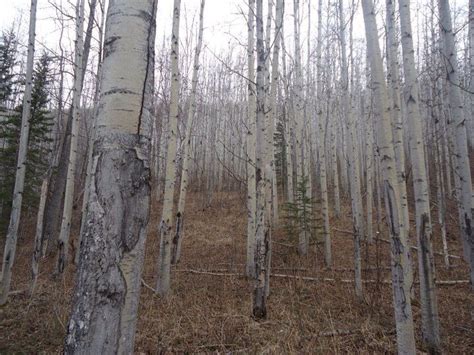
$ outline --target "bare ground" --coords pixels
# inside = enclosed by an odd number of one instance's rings
[[[364,279],[377,281],[364,284],[365,301],[356,301],[352,282],[343,282],[353,278],[352,265],[353,246],[351,236],[342,231],[350,230],[350,212],[346,208],[341,219],[332,218],[331,225],[338,230],[333,232],[333,253],[334,267],[332,271],[324,269],[322,252],[314,244],[308,257],[300,258],[281,228],[274,232],[273,273],[289,275],[294,277],[273,277],[271,281],[271,293],[268,303],[268,320],[257,322],[250,316],[252,283],[243,277],[245,254],[246,215],[241,195],[229,194],[217,196],[210,208],[203,208],[198,194],[190,194],[187,209],[186,231],[181,263],[172,270],[172,294],[166,299],[161,299],[143,285],[137,325],[136,353],[394,353],[396,349],[391,286],[383,281],[390,280],[389,259],[389,244],[380,242],[364,247]],[[13,293],[8,304],[0,309],[0,353],[61,353],[74,281],[74,266],[70,267],[64,278],[54,282],[50,277],[55,257],[46,258],[42,263],[37,289],[31,298],[23,291],[28,289],[32,243],[32,228],[25,228],[19,244],[12,288]],[[439,309],[444,353],[465,354],[474,352],[474,324],[470,321],[469,306],[472,301],[467,283],[438,287]],[[160,212],[155,208],[152,214],[152,224],[147,243],[147,252],[143,278],[147,285],[154,287],[159,242],[156,229]],[[446,270],[441,256],[436,256],[437,280],[468,280],[467,265],[461,259],[453,259],[453,268]],[[456,225],[449,225],[450,254],[462,255],[460,244],[457,240]],[[417,334],[417,343],[421,353],[421,326],[419,302],[414,301],[413,305]],[[297,276],[335,279],[332,281],[314,281],[302,279]],[[436,229],[435,250],[441,252],[441,242]],[[380,238],[389,238],[383,232]]]

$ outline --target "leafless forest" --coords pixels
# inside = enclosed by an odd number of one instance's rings
[[[197,353],[237,354],[349,353],[474,354],[474,150],[474,0],[21,0],[27,9],[0,23],[0,255],[3,261],[0,277],[0,353],[139,354]]]

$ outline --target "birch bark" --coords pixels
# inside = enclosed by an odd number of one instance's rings
[[[165,190],[163,202],[163,209],[161,221],[159,226],[160,236],[160,248],[158,262],[158,277],[156,290],[161,296],[165,296],[169,293],[170,287],[171,251],[174,201],[174,197],[176,174],[177,129],[177,125],[179,113],[179,92],[180,86],[179,59],[179,34],[180,10],[181,0],[174,0],[172,33],[171,46],[171,88],[170,101],[168,143],[165,174]]]
[[[247,246],[246,273],[248,277],[255,277],[255,235],[256,213],[256,157],[255,153],[256,145],[256,97],[255,74],[255,24],[255,0],[249,0],[248,4],[249,8],[248,13],[248,42],[247,46],[248,66],[248,104],[247,137],[247,229]]]
[[[362,0],[363,11],[368,55],[371,69],[371,78],[375,102],[375,111],[378,119],[377,124],[377,143],[381,158],[382,178],[386,209],[391,239],[391,258],[392,282],[398,349],[398,353],[414,354],[416,350],[414,335],[414,329],[410,293],[411,268],[408,254],[409,248],[407,231],[403,228],[400,190],[395,167],[395,154],[393,144],[393,139],[390,121],[390,107],[388,103],[386,86],[384,78],[383,67],[378,38],[378,33],[373,2],[372,0]]]
[[[256,38],[257,60],[256,83],[256,105],[257,109],[256,114],[256,215],[255,238],[256,242],[255,249],[255,279],[253,295],[253,316],[257,319],[261,319],[266,318],[267,311],[266,307],[267,291],[265,287],[266,283],[267,273],[269,272],[268,265],[270,234],[269,224],[266,220],[265,192],[266,188],[265,169],[265,107],[265,53],[263,33],[263,11],[262,0],[256,0]]]
[[[181,246],[184,233],[184,213],[186,197],[188,187],[189,171],[189,164],[191,157],[191,136],[194,116],[196,109],[196,94],[198,81],[199,67],[199,61],[202,45],[205,0],[201,0],[199,22],[198,41],[195,50],[192,79],[192,85],[190,97],[187,123],[184,141],[183,166],[182,166],[180,190],[176,220],[175,236],[173,240],[172,257],[172,263],[175,264],[179,261],[181,252]]]
[[[459,83],[459,77],[455,47],[454,35],[451,18],[449,0],[438,0],[442,43],[442,56],[446,70],[446,75],[449,107],[452,115],[452,119],[450,123],[454,151],[455,155],[453,160],[454,164],[456,187],[456,196],[458,203],[461,231],[461,237],[464,242],[465,254],[468,258],[468,262],[470,266],[470,276],[472,289],[474,292],[474,236],[473,213],[474,215],[472,182],[467,142],[467,135],[461,95]],[[471,305],[472,309],[471,311],[474,318],[474,305]]]
[[[80,254],[80,260],[71,316],[68,323],[64,352],[68,354],[131,354],[133,350],[141,276],[149,215],[150,177],[150,162],[153,90],[154,86],[154,42],[157,0],[114,0],[108,7],[104,46],[104,57],[97,125],[97,137],[94,147],[94,172]]]
[[[72,117],[71,140],[64,199],[64,204],[60,232],[58,242],[58,253],[55,274],[62,274],[68,262],[69,240],[71,224],[74,193],[74,188],[76,172],[76,167],[80,114],[80,109],[83,78],[83,56],[84,44],[83,40],[84,18],[84,0],[77,0],[76,5],[76,30],[74,82],[72,109]]]
[[[360,184],[360,168],[359,155],[356,130],[351,102],[352,98],[349,88],[349,73],[347,61],[346,50],[343,1],[339,0],[339,35],[341,43],[341,66],[342,88],[343,92],[342,97],[342,111],[348,130],[347,136],[348,140],[347,146],[348,160],[351,178],[349,179],[352,211],[354,238],[354,253],[355,275],[355,291],[358,298],[363,298],[362,287],[361,260],[361,242],[363,235],[363,223],[364,217],[362,205],[362,200]]]
[[[418,246],[418,256],[423,337],[425,345],[433,352],[440,352],[440,343],[438,310],[435,279],[434,274],[435,270],[432,243],[432,230],[428,181],[425,160],[425,152],[422,131],[422,121],[419,104],[419,92],[418,75],[415,65],[414,49],[412,37],[410,5],[408,0],[399,0],[399,7],[401,31],[401,39],[403,54],[403,65],[405,80],[405,91],[404,95],[410,135],[410,154],[412,166],[416,217],[416,230]]]
[[[12,267],[14,262],[17,242],[18,238],[18,232],[21,214],[22,203],[24,184],[26,169],[26,160],[28,147],[29,131],[29,123],[31,115],[31,109],[32,81],[34,61],[37,0],[31,0],[30,11],[29,27],[28,48],[26,70],[26,79],[25,92],[23,100],[22,114],[19,147],[15,180],[13,195],[12,207],[3,256],[2,271],[0,281],[0,306],[6,303],[10,289],[10,285],[12,273]]]

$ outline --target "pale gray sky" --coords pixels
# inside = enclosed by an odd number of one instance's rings
[[[237,42],[246,43],[246,27],[244,17],[239,12],[247,12],[246,6],[247,0],[206,0],[204,43],[213,51],[217,53],[228,50],[230,41],[234,46]],[[75,4],[76,0],[38,0],[37,29],[37,40],[39,44],[38,49],[43,44],[51,48],[56,48],[59,36],[58,24],[53,20],[55,12],[49,3],[52,1],[57,4],[62,3],[65,8],[70,8],[69,13],[74,16],[74,12],[70,4]],[[10,27],[14,21],[21,30],[22,38],[26,38],[28,25],[30,0],[0,0],[0,3],[4,5],[0,12],[0,30]],[[171,24],[173,0],[158,0],[157,29],[157,45],[160,46],[163,40],[163,36],[168,37],[171,31]],[[197,16],[200,0],[182,0],[182,7],[181,30],[184,36],[186,29],[186,24],[190,27],[193,20],[197,21]],[[292,35],[293,8],[293,1],[286,0],[285,27],[285,36],[291,39]],[[364,38],[364,31],[360,8],[360,0],[354,0],[359,6],[354,23],[354,38]],[[429,9],[426,5],[431,0],[412,0],[412,17],[417,14],[428,15]],[[460,15],[458,20],[460,24],[467,15],[467,0],[451,0],[452,8],[457,8],[459,13],[465,12],[466,16]],[[302,34],[302,41],[306,44],[307,22],[307,0],[302,0],[301,5],[303,13]],[[311,37],[316,36],[317,13],[316,12],[317,0],[310,0],[312,8],[311,20],[313,24]],[[73,31],[68,31],[69,41],[65,40],[67,50],[72,50],[74,36]],[[350,5],[353,0],[343,0],[345,4]],[[378,0],[379,6],[383,7],[384,1]],[[413,25],[417,27],[417,22],[414,18]],[[70,22],[71,30],[74,23]],[[379,21],[379,26],[382,26],[382,21]],[[326,0],[322,3],[327,4]]]

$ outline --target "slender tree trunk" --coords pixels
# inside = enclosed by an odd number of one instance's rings
[[[94,96],[94,111],[92,121],[92,127],[91,127],[87,153],[87,159],[86,176],[84,188],[83,201],[81,211],[81,224],[75,256],[76,265],[79,259],[79,255],[82,231],[85,229],[85,217],[87,213],[87,207],[90,191],[90,181],[92,180],[93,160],[93,147],[96,135],[96,120],[98,108],[99,92],[99,87],[102,69],[102,62],[103,60],[102,55],[103,35],[103,31],[105,23],[105,14],[104,3],[101,1],[101,15],[102,13],[101,23],[99,27],[99,44],[98,63],[96,75],[96,84]],[[92,31],[92,25],[94,16],[90,14],[89,18],[88,27],[86,32]],[[92,0],[90,12],[94,14],[97,0]],[[89,38],[87,34],[85,38]]]
[[[403,66],[405,78],[405,98],[410,136],[411,161],[412,165],[416,216],[416,230],[418,246],[418,256],[423,332],[423,341],[432,352],[440,352],[439,322],[436,289],[434,274],[435,270],[432,243],[432,228],[430,211],[429,182],[426,170],[424,146],[422,128],[422,121],[419,104],[419,93],[418,74],[416,69],[412,36],[410,8],[409,1],[405,0],[399,0],[399,5],[401,32],[401,40],[403,52]]]
[[[344,22],[343,1],[339,0],[339,35],[341,42],[341,66],[342,88],[343,92],[342,97],[342,108],[345,121],[348,128],[348,144],[347,148],[348,158],[348,162],[351,176],[350,181],[350,189],[353,223],[355,278],[355,291],[358,298],[363,298],[362,284],[361,263],[361,242],[363,235],[363,223],[364,217],[362,205],[360,170],[359,153],[357,141],[357,137],[352,106],[351,104],[352,96],[349,89],[349,74],[346,53],[345,33]]]
[[[269,111],[266,116],[266,125],[265,129],[266,133],[265,160],[266,188],[266,218],[268,233],[267,267],[266,271],[265,288],[267,297],[269,296],[270,288],[271,258],[272,254],[271,245],[271,229],[275,222],[273,218],[275,215],[275,209],[278,209],[278,200],[275,201],[276,191],[274,184],[276,178],[275,163],[275,152],[274,135],[277,118],[277,93],[279,73],[279,53],[280,49],[281,33],[283,22],[283,10],[284,12],[283,0],[277,0],[275,10],[275,38],[273,44],[272,65],[271,78],[272,76],[268,101],[269,107]],[[271,19],[271,13],[268,17]],[[269,45],[267,50],[270,51]],[[267,57],[270,57],[268,52]]]
[[[32,263],[31,267],[32,273],[32,281],[30,287],[30,295],[32,295],[34,291],[36,284],[39,271],[39,261],[42,253],[43,233],[43,220],[46,200],[48,188],[48,177],[44,177],[41,188],[40,199],[37,216],[36,231],[35,235],[34,248],[32,258]]]
[[[58,242],[58,254],[55,274],[62,274],[68,262],[69,240],[72,216],[76,170],[77,151],[80,120],[80,109],[82,88],[83,56],[84,45],[83,40],[84,16],[84,0],[77,0],[76,7],[76,33],[75,56],[74,86],[73,91],[71,140],[65,192],[64,199],[64,204],[60,232]]]
[[[173,240],[172,259],[172,263],[175,264],[180,260],[181,247],[184,231],[184,213],[187,189],[188,189],[189,169],[189,162],[191,158],[191,137],[193,120],[196,109],[196,104],[195,100],[198,82],[199,60],[202,45],[203,31],[203,25],[205,0],[201,0],[199,27],[198,41],[196,46],[193,69],[191,94],[189,104],[188,117],[185,136],[184,139],[184,146],[183,163],[181,176],[180,193],[176,218],[176,234]]]
[[[389,98],[390,104],[391,123],[392,127],[397,175],[400,191],[402,213],[401,222],[403,223],[402,227],[406,230],[407,235],[409,238],[410,225],[407,188],[407,180],[405,156],[405,146],[403,130],[403,118],[400,91],[399,67],[398,48],[397,31],[395,27],[395,0],[386,0],[387,43],[387,60],[388,72],[387,79],[390,92]],[[414,280],[409,280],[412,300],[415,297]],[[410,268],[413,268],[410,253]],[[413,276],[413,272],[409,272],[410,277]]]
[[[406,187],[406,177],[407,179],[406,168],[404,146],[403,123],[401,109],[401,105],[399,71],[398,50],[397,33],[395,26],[395,13],[394,4],[395,0],[386,0],[387,46],[387,60],[388,72],[387,79],[390,92],[389,98],[391,103],[390,107],[392,127],[394,142],[395,156],[398,180],[400,188],[402,208],[402,217],[403,227],[408,232],[410,227],[409,222],[409,218],[408,199]]]
[[[317,25],[318,31],[316,54],[317,56],[316,60],[317,74],[316,80],[317,84],[317,117],[319,133],[318,134],[318,146],[320,170],[319,176],[320,180],[321,206],[323,221],[323,231],[324,249],[325,263],[326,267],[330,267],[332,264],[332,255],[329,216],[328,193],[327,182],[326,139],[328,120],[324,116],[323,89],[322,74],[323,76],[322,55],[322,46],[323,42],[322,31],[322,0],[318,0],[318,21]]]
[[[265,56],[265,52],[263,34],[263,11],[262,0],[256,0],[256,38],[257,60],[256,83],[256,170],[256,198],[255,253],[255,279],[253,295],[253,316],[257,319],[261,319],[266,318],[267,311],[266,306],[266,301],[268,292],[265,288],[268,269],[270,241],[270,230],[268,221],[266,221],[265,194],[266,187],[265,170],[265,108],[265,82],[264,78]]]
[[[12,273],[12,267],[14,262],[17,242],[18,238],[18,232],[21,215],[22,202],[26,167],[29,133],[29,123],[31,115],[32,80],[33,72],[35,45],[35,35],[37,4],[37,0],[31,0],[29,29],[28,48],[26,71],[26,79],[25,92],[23,100],[22,114],[18,155],[11,213],[3,257],[2,270],[0,282],[0,306],[6,303],[10,289],[10,285]]]
[[[149,214],[150,182],[150,150],[154,77],[154,51],[156,0],[133,2],[125,0],[117,0],[110,3],[107,16],[103,68],[97,124],[97,137],[94,147],[94,172],[81,248],[78,274],[72,311],[67,328],[64,353],[69,354],[129,354],[133,352],[142,267]],[[131,50],[139,47],[141,51]]]
[[[468,33],[469,37],[469,65],[470,73],[469,90],[471,94],[470,97],[470,117],[467,117],[467,124],[466,128],[467,130],[467,134],[469,138],[469,143],[472,150],[474,147],[474,85],[474,0],[469,0],[469,10],[468,14],[469,18],[469,29]]]
[[[294,94],[294,102],[295,132],[296,165],[297,187],[300,188],[300,184],[308,177],[305,174],[305,149],[304,118],[304,112],[305,108],[303,95],[303,91],[301,59],[300,28],[299,0],[294,0],[294,25],[295,47],[295,53],[294,57],[295,63]],[[300,255],[305,255],[308,253],[309,239],[309,232],[311,231],[306,230],[305,222],[302,218],[299,228],[299,234],[298,251]],[[304,208],[304,206],[300,206],[300,208]]]
[[[269,172],[271,175],[271,181],[269,181],[271,194],[272,218],[272,224],[274,225],[278,224],[278,196],[276,180],[276,171],[274,135],[278,116],[277,108],[278,80],[280,75],[279,70],[279,60],[281,40],[281,33],[282,29],[284,5],[282,0],[277,0],[275,12],[276,13],[275,26],[275,37],[273,45],[272,64],[270,92],[270,96],[269,100],[270,106],[270,115],[267,127],[268,127],[267,140],[268,158],[267,162],[269,165]]]
[[[395,155],[390,120],[390,107],[388,103],[386,86],[384,78],[382,61],[378,39],[378,33],[373,2],[372,0],[362,0],[367,46],[367,51],[370,63],[372,85],[374,92],[375,107],[378,120],[377,124],[378,148],[381,157],[383,184],[387,217],[391,238],[391,258],[392,282],[398,349],[398,353],[414,354],[416,350],[414,335],[414,329],[410,293],[411,267],[408,253],[409,249],[407,231],[403,226],[400,190],[395,167]]]
[[[367,221],[367,241],[372,244],[373,240],[373,193],[374,161],[373,138],[372,109],[370,102],[370,98],[366,98],[367,101],[366,106],[365,114],[366,139],[366,159],[367,163],[366,176],[366,188],[367,194],[366,199]]]
[[[464,241],[465,252],[470,266],[470,276],[472,289],[474,292],[474,253],[473,196],[472,182],[469,157],[467,143],[467,135],[460,88],[453,29],[451,19],[449,0],[438,0],[442,43],[442,56],[446,70],[447,87],[449,107],[452,118],[450,123],[451,129],[452,139],[454,147],[454,156],[453,161],[457,184],[456,195],[458,202],[462,240]],[[474,319],[474,305],[471,304],[471,312]]]
[[[158,272],[157,291],[161,296],[165,296],[169,293],[170,287],[171,249],[172,237],[173,217],[174,197],[176,174],[177,129],[177,125],[179,113],[179,92],[180,86],[179,61],[179,36],[180,8],[181,0],[174,0],[172,33],[171,66],[172,75],[170,101],[168,145],[166,161],[165,191],[164,196],[162,218],[159,226],[160,236],[160,249],[158,261]]]
[[[247,48],[248,64],[248,108],[247,131],[247,212],[248,216],[247,221],[247,246],[246,273],[248,277],[255,277],[255,234],[256,212],[256,172],[255,168],[256,158],[255,154],[256,144],[256,102],[255,71],[255,57],[254,53],[255,41],[255,33],[254,29],[255,17],[255,0],[249,0],[248,4],[249,8],[248,13],[248,44]]]

